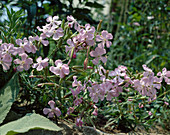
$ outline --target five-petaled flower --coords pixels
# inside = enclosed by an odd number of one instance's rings
[[[29,56],[27,54],[23,53],[18,56],[21,56],[21,60],[19,59],[15,59],[14,62],[15,64],[19,64],[19,66],[17,68],[18,71],[23,71],[24,69],[27,70],[31,67],[30,66],[33,62],[32,58],[26,58]]]
[[[55,114],[58,118],[61,114],[61,112],[59,108],[57,107],[53,107],[55,106],[55,102],[52,100],[51,100],[47,103],[49,104],[51,108],[45,108],[44,107],[43,112],[46,116],[47,115],[47,113],[49,118],[53,118]]]
[[[41,56],[40,56],[36,59],[37,63],[34,63],[32,66],[32,68],[37,68],[37,71],[40,71],[44,68],[48,66],[48,60],[50,59],[46,58],[45,58],[43,61]]]
[[[63,64],[61,60],[56,60],[55,63],[56,67],[52,66],[51,66],[49,70],[56,75],[59,75],[61,77],[59,78],[64,78],[66,74],[67,76],[69,73],[69,66],[67,64]]]
[[[98,44],[98,47],[104,48],[104,47],[106,43],[107,48],[109,48],[111,46],[112,42],[108,40],[111,39],[109,40],[113,39],[113,37],[111,33],[109,33],[105,30],[104,29],[101,33],[101,35],[97,35],[96,37],[96,41],[102,42]]]
[[[84,122],[80,119],[82,118],[77,118],[76,121],[76,126],[81,127],[82,127],[83,123]]]
[[[96,65],[99,63],[99,59],[100,60],[104,63],[106,63],[107,59],[106,57],[102,56],[102,55],[106,53],[106,50],[104,48],[96,47],[95,50],[90,52],[90,56],[94,57],[96,58],[92,60],[93,64]]]

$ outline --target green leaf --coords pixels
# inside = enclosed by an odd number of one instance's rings
[[[104,6],[103,5],[96,2],[92,3],[94,2],[88,2],[84,5],[87,6],[97,8],[104,8]]]
[[[6,5],[3,6],[6,8],[8,17],[11,22],[11,16],[12,16],[9,9],[8,9]]]
[[[55,131],[59,131],[62,130],[62,129],[48,119],[38,114],[33,113],[33,114],[30,113],[25,116],[15,121],[11,122],[10,122],[0,127],[1,134],[4,135],[14,135],[18,133],[24,133],[30,130],[31,129],[43,129]]]
[[[10,109],[18,94],[19,90],[19,85],[18,74],[16,73],[6,85],[1,89],[0,90],[0,122],[1,124],[7,115]]]

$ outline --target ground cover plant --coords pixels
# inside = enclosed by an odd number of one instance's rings
[[[85,125],[90,125],[95,128],[98,127],[97,118],[106,118],[105,129],[109,126],[113,129],[122,127],[132,131],[138,125],[144,126],[147,131],[154,123],[159,123],[165,128],[169,128],[167,123],[169,123],[169,97],[170,71],[164,66],[160,71],[156,72],[144,63],[142,66],[143,71],[134,71],[129,67],[123,65],[119,65],[115,68],[107,68],[108,52],[112,45],[113,35],[102,28],[102,22],[101,20],[96,28],[89,24],[81,25],[71,14],[62,20],[57,16],[48,16],[45,25],[37,27],[37,31],[26,37],[16,30],[21,22],[22,11],[16,12],[12,10],[10,11],[6,8],[9,18],[9,26],[1,28],[0,53],[0,60],[2,79],[7,80],[11,79],[5,86],[1,86],[0,97],[0,121],[1,125],[0,130],[3,134],[13,134],[26,132],[31,129],[40,128],[56,131],[61,129],[56,125],[59,120],[71,120],[78,127]],[[4,122],[7,115],[11,108],[26,116],[8,123]],[[46,45],[50,47],[50,53],[44,53]],[[37,123],[33,123],[35,118]],[[5,76],[8,78],[3,78]]]

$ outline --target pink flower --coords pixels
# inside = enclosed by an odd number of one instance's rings
[[[40,36],[41,37],[37,36],[35,37],[35,41],[36,40],[40,42],[45,46],[48,46],[49,42],[48,40],[43,40],[47,37],[46,36],[43,32]]]
[[[73,103],[74,103],[75,106],[77,106],[81,104],[82,102],[82,98],[76,98]]]
[[[0,50],[2,54],[3,55],[8,54],[9,55],[13,54],[11,55],[17,55],[17,49],[19,48],[15,47],[14,46],[14,45],[10,43],[8,43],[10,44],[4,43],[0,46]],[[11,57],[11,59],[12,59],[12,58]]]
[[[75,92],[71,87],[70,89],[74,97],[78,95],[81,91],[83,88],[82,83],[81,85],[81,81],[77,81],[76,77],[77,79],[77,76],[73,76],[74,82],[73,80],[72,87],[76,87],[76,88]]]
[[[29,39],[28,43],[30,47],[32,53],[36,53],[37,49],[35,45],[34,46],[33,41],[35,41],[35,37],[29,36],[29,38],[27,39]]]
[[[74,47],[76,47],[76,38],[73,38],[73,41],[70,39],[67,40],[67,44],[71,46],[67,46],[66,44],[65,49],[66,53],[69,52],[69,56],[71,56],[71,52],[73,48],[74,50],[73,54],[76,55],[76,49],[78,49]]]
[[[153,77],[154,75],[153,71],[145,65],[142,65],[142,66],[145,71],[143,74],[144,77]]]
[[[22,57],[20,58],[23,60],[17,59],[15,59],[14,62],[15,64],[19,64],[19,66],[17,68],[18,71],[23,71],[24,69],[27,70],[31,67],[30,66],[33,62],[32,58],[28,58],[27,59],[28,55],[24,53],[22,54],[18,55]]]
[[[81,127],[82,127],[83,123],[84,122],[80,119],[82,118],[77,118],[76,121],[76,126]]]
[[[145,106],[143,104],[139,103],[139,108],[143,108]]]
[[[0,39],[0,44],[2,44],[2,39]]]
[[[68,16],[67,17],[68,22],[69,20],[68,25],[71,29],[72,28],[74,24],[74,29],[78,31],[80,30],[80,26],[78,22],[76,21],[72,15]]]
[[[32,66],[32,68],[37,68],[37,71],[40,71],[44,68],[48,66],[48,60],[50,59],[46,58],[45,58],[43,61],[41,56],[40,56],[35,60],[39,63],[34,63]]]
[[[93,106],[94,110],[92,113],[93,115],[97,116],[98,114],[98,110],[97,106],[93,105],[95,106]]]
[[[162,73],[160,72],[157,73],[157,76],[161,76],[160,80],[161,78],[161,80],[164,79],[167,84],[170,85],[170,77],[169,79],[170,75],[170,71],[166,71],[168,70],[165,68],[163,68],[162,71]]]
[[[93,46],[95,43],[94,38],[95,28],[92,26],[91,28],[90,24],[86,24],[85,27],[85,29],[81,29],[79,30],[79,34],[76,36],[78,41],[82,43],[83,42],[86,44],[82,44],[85,46],[88,45],[89,46]]]
[[[139,26],[141,25],[137,22],[134,22],[133,25],[135,26]]]
[[[148,113],[150,117],[152,114],[152,112],[150,111]]]
[[[138,92],[144,96],[148,96],[150,97],[149,100],[152,100],[150,99],[154,100],[156,97],[156,89],[160,89],[161,85],[160,83],[160,79],[156,77],[152,76],[154,77],[144,77],[140,80],[137,80],[139,79],[133,81],[134,85],[134,86],[137,90]]]
[[[59,17],[57,16],[51,17],[53,16],[49,16],[46,20],[48,22],[49,22],[48,26],[57,26],[61,24],[61,21],[58,21]]]
[[[72,113],[74,111],[74,107],[69,107],[68,111],[67,109],[67,113],[69,116],[71,112]]]
[[[56,60],[55,63],[56,67],[52,66],[51,66],[49,70],[56,75],[60,75],[61,78],[64,78],[66,74],[67,76],[69,73],[69,66],[67,64],[63,64],[61,60]]]
[[[58,118],[61,114],[61,112],[59,108],[58,107],[54,107],[55,103],[53,100],[51,100],[47,103],[49,104],[51,108],[45,108],[44,107],[43,112],[46,116],[47,115],[47,113],[49,118],[53,118],[55,114]]]
[[[113,39],[113,37],[111,33],[109,33],[105,30],[104,29],[101,33],[101,35],[97,35],[96,37],[96,41],[100,41],[98,42],[103,41],[97,45],[99,46],[97,47],[104,48],[105,44],[106,44],[107,48],[108,48],[111,46],[112,42],[108,40],[110,39]]]
[[[4,71],[5,70],[9,70],[11,65],[11,61],[13,60],[9,60],[12,58],[10,57],[9,59],[9,55],[4,55],[3,57],[0,51],[0,65],[2,65]]]
[[[118,84],[116,83],[111,87],[113,88],[109,91],[108,91],[106,99],[109,101],[112,101],[110,100],[114,97],[118,97],[120,92],[124,91],[123,90],[123,88],[118,86]]]
[[[164,102],[168,107],[169,103],[167,102]]]
[[[121,77],[123,77],[127,74],[126,73],[121,71],[120,68],[116,68],[114,69],[116,70],[112,71],[109,72],[109,76],[115,76],[115,79],[114,77],[113,82],[118,83],[120,83],[124,81]]]
[[[48,24],[44,25],[46,26],[42,26],[42,30],[38,25],[37,28],[37,29],[45,34],[47,33],[45,32],[48,32],[51,28],[52,27]]]
[[[106,50],[103,48],[96,47],[95,50],[96,51],[92,51],[90,52],[90,56],[95,57],[96,58],[92,60],[93,64],[96,65],[99,63],[99,59],[100,60],[104,63],[106,63],[107,59],[108,58],[101,56],[106,53]]]
[[[95,68],[95,73],[98,73],[100,76],[100,80],[104,81],[106,78],[105,76],[106,72],[106,71],[103,66],[99,65],[97,68],[96,70]]]
[[[62,28],[61,27],[57,29],[56,28],[58,27],[52,27],[49,31],[45,33],[47,37],[51,37],[53,34],[53,40],[59,40],[59,38],[64,36],[64,32]]]
[[[16,44],[20,45],[19,46],[18,51],[19,54],[25,53],[25,51],[29,53],[31,52],[31,48],[30,48],[28,40],[25,38],[22,40],[23,39],[18,39],[16,40]]]
[[[99,99],[98,100],[99,96],[99,85],[97,83],[93,83],[92,86],[93,87],[87,87],[87,88],[90,93],[89,95],[93,101],[93,102],[97,103]]]

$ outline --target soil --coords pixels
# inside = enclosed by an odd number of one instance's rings
[[[128,131],[127,133],[127,129],[112,129],[108,127],[109,128],[104,128],[104,127],[106,123],[105,119],[100,119],[100,121],[98,121],[98,123],[96,127],[98,129],[94,129],[94,128],[89,126],[77,127],[71,122],[74,122],[70,119],[66,120],[68,121],[63,120],[59,120],[58,122],[58,126],[63,129],[64,130],[62,130],[58,132],[46,130],[41,129],[37,129],[31,130],[25,133],[16,134],[19,135],[170,135],[170,130],[166,129],[163,129],[160,125],[156,125],[156,126],[151,128],[148,132],[142,127],[136,127],[134,131]],[[7,116],[4,122],[5,123],[15,120],[21,117],[22,117],[22,115],[17,113],[13,111],[10,111]]]

